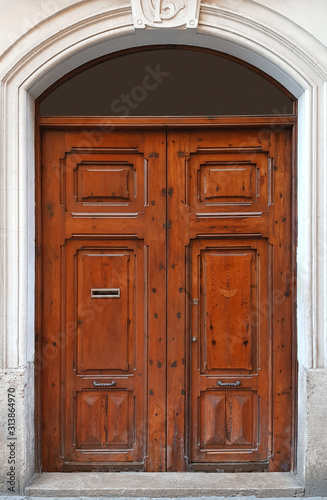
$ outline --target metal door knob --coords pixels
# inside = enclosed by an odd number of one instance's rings
[[[192,341],[193,343],[197,342],[197,337],[192,337]]]

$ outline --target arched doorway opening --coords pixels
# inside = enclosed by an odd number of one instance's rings
[[[294,155],[293,149],[296,120],[295,99],[272,80],[235,60],[207,51],[168,47],[133,51],[108,60],[92,62],[50,89],[39,99],[37,120],[39,143],[39,209],[42,214],[39,244],[42,250],[39,284],[42,338],[40,342],[43,471],[90,470],[202,471],[224,470],[290,471],[294,466],[295,386],[293,320],[295,256]],[[191,80],[185,68],[200,68],[202,80]],[[231,91],[232,82],[243,82],[241,97]],[[132,68],[142,69],[124,90],[127,75],[136,75]],[[110,94],[113,79],[119,84]]]

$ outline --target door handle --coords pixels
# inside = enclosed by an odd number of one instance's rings
[[[241,383],[240,381],[232,382],[226,382],[226,383],[219,380],[217,381],[217,385],[221,386],[230,387],[237,387],[241,385]]]
[[[100,383],[96,381],[93,381],[93,386],[96,387],[111,387],[116,385],[118,383],[115,381],[113,381],[109,383]]]

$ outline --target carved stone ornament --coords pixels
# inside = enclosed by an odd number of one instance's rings
[[[174,28],[178,27],[195,28],[197,27],[201,0],[131,0],[135,28],[144,28],[148,27],[155,28]]]

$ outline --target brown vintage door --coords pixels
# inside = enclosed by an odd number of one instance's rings
[[[156,471],[211,470],[289,470],[291,465],[292,419],[292,312],[291,127],[284,125],[281,131],[252,126],[160,130],[125,129],[80,125],[52,128],[43,118],[41,164],[42,252],[41,348],[42,376],[42,470],[139,470]]]

